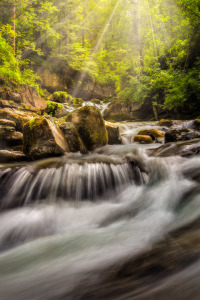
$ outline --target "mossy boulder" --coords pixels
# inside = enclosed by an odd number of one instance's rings
[[[62,104],[52,101],[46,101],[47,106],[45,110],[45,112],[51,116],[55,116],[55,111],[56,113],[57,108],[59,108],[63,107]]]
[[[23,143],[23,151],[27,158],[34,160],[34,159],[38,159],[53,156],[58,156],[64,154],[64,152],[69,152],[68,146],[60,129],[52,122],[48,119],[44,117],[37,117],[39,118],[34,118],[28,122],[24,125],[23,134],[24,138]]]
[[[155,138],[152,139],[156,140],[154,139],[160,138],[164,138],[165,134],[164,132],[156,129],[151,129],[152,128],[148,129],[145,129],[138,132],[138,135],[148,135]]]
[[[121,144],[121,140],[119,131],[119,127],[115,125],[108,122],[104,122],[106,123],[106,128],[108,135],[108,144],[112,145],[115,144]]]
[[[153,143],[153,142],[152,138],[148,135],[137,135],[135,136],[134,137],[134,141],[137,142],[141,143],[142,144],[148,144]]]
[[[72,124],[68,122],[62,122],[58,125],[61,130],[68,145],[70,153],[71,152],[76,152],[80,151],[82,153],[86,153],[87,151],[85,146],[79,135],[75,126],[75,125]]]
[[[200,119],[195,119],[194,122],[194,127],[196,130],[200,130]]]
[[[158,122],[158,126],[162,126],[169,127],[173,126],[173,121],[168,119],[162,119]]]
[[[91,151],[97,147],[107,144],[108,140],[107,132],[105,127],[105,123],[102,116],[100,112],[96,107],[90,106],[84,106],[71,112],[66,118],[66,121],[71,123],[75,125],[77,131],[85,145],[87,149]]]
[[[66,103],[67,101],[68,96],[67,92],[63,91],[57,91],[53,93],[53,101],[55,102],[62,103]]]

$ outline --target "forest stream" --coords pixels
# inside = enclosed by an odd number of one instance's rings
[[[111,299],[115,300],[130,299],[166,300],[171,299],[198,300],[200,292],[199,282],[200,278],[200,190],[198,181],[200,166],[200,157],[185,158],[180,156],[162,157],[149,156],[147,149],[160,146],[159,144],[143,145],[131,142],[129,136],[131,130],[131,136],[138,124],[122,125],[123,145],[108,145],[95,150],[89,155],[76,153],[58,158],[50,158],[34,162],[17,164],[0,164],[1,187],[0,204],[2,209],[0,221],[0,300],[46,300]]]

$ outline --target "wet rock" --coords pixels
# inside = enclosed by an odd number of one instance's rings
[[[121,140],[119,132],[119,127],[113,124],[114,123],[105,122],[106,126],[106,128],[108,135],[108,144],[112,145],[117,144],[121,144]]]
[[[182,156],[187,157],[198,154],[200,153],[200,138],[196,139],[194,139],[189,141],[185,141],[173,142],[165,144],[158,148],[157,149],[149,150],[149,154],[152,156],[159,156],[163,157],[179,155]]]
[[[86,148],[77,131],[76,127],[72,124],[68,122],[63,122],[63,123],[59,125],[59,127],[61,130],[68,145],[70,153],[71,152],[76,152],[80,151],[81,153],[85,153],[87,152]]]
[[[0,161],[1,163],[12,162],[24,161],[26,159],[25,155],[21,152],[20,151],[4,150],[0,150]]]
[[[181,139],[182,135],[182,133],[188,133],[189,131],[190,130],[185,127],[179,126],[174,126],[169,129],[168,130],[165,134],[165,143],[171,142],[175,142]]]
[[[107,132],[106,130],[104,121],[100,112],[96,107],[90,106],[84,106],[83,108],[77,109],[72,112],[66,117],[66,121],[71,123],[74,124],[78,132],[87,149],[91,151],[97,147],[107,144],[108,139]]]
[[[151,137],[153,141],[159,142],[162,143],[164,139],[165,134],[164,132],[159,130],[153,129],[149,128],[151,129],[145,129],[138,132],[138,135],[147,135]]]
[[[137,135],[135,136],[134,137],[134,141],[137,142],[141,143],[142,144],[146,144],[153,143],[153,142],[152,138],[148,135]]]
[[[164,126],[169,127],[173,126],[173,121],[168,119],[161,119],[158,123],[157,125],[160,126]]]
[[[30,159],[38,159],[47,157],[52,156],[58,156],[64,154],[64,152],[69,151],[68,146],[60,129],[53,123],[49,120],[44,117],[37,117],[39,118],[34,118],[28,122],[24,126],[23,133],[24,137],[23,146],[23,151],[26,156]]]
[[[0,109],[0,118],[2,119],[6,119],[12,121],[16,123],[16,130],[22,132],[24,124],[32,118],[38,116],[36,113],[24,112],[15,109],[5,108],[4,109]]]
[[[165,134],[165,143],[172,142],[180,141],[189,140],[197,138],[200,138],[200,133],[196,132],[197,131],[189,130],[188,128],[181,126],[172,126]]]

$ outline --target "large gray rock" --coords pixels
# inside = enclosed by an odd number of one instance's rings
[[[23,149],[24,154],[30,159],[38,159],[53,156],[58,156],[64,154],[65,152],[69,152],[69,148],[61,131],[54,123],[44,117],[39,117],[31,120],[24,125],[23,134],[24,138]]]
[[[105,123],[102,116],[100,112],[96,107],[90,106],[85,106],[78,109],[77,109],[72,112],[66,117],[66,121],[73,123],[76,128],[78,133],[87,149],[90,151],[95,149],[97,147],[107,144],[108,140],[107,132],[105,127]]]
[[[106,128],[108,135],[108,144],[112,145],[117,144],[121,144],[121,140],[119,131],[119,127],[117,125],[107,122],[105,122],[106,126]]]
[[[192,130],[189,130],[188,128],[181,126],[173,126],[172,128],[171,126],[165,134],[165,143],[180,141],[184,141],[193,139],[197,138],[200,138],[200,133]]]

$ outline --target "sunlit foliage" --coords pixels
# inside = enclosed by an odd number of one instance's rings
[[[199,85],[200,29],[200,5],[198,0],[84,0],[42,0],[2,0],[0,4],[0,14],[1,35],[14,51],[15,58],[22,62],[17,66],[24,70],[31,67],[33,63],[52,69],[61,66],[59,72],[67,72],[69,68],[83,73],[82,81],[86,75],[92,77],[94,81],[115,87],[116,94],[120,100],[145,103],[150,102],[155,106],[162,107],[173,110],[185,107],[193,108],[199,102]]]

